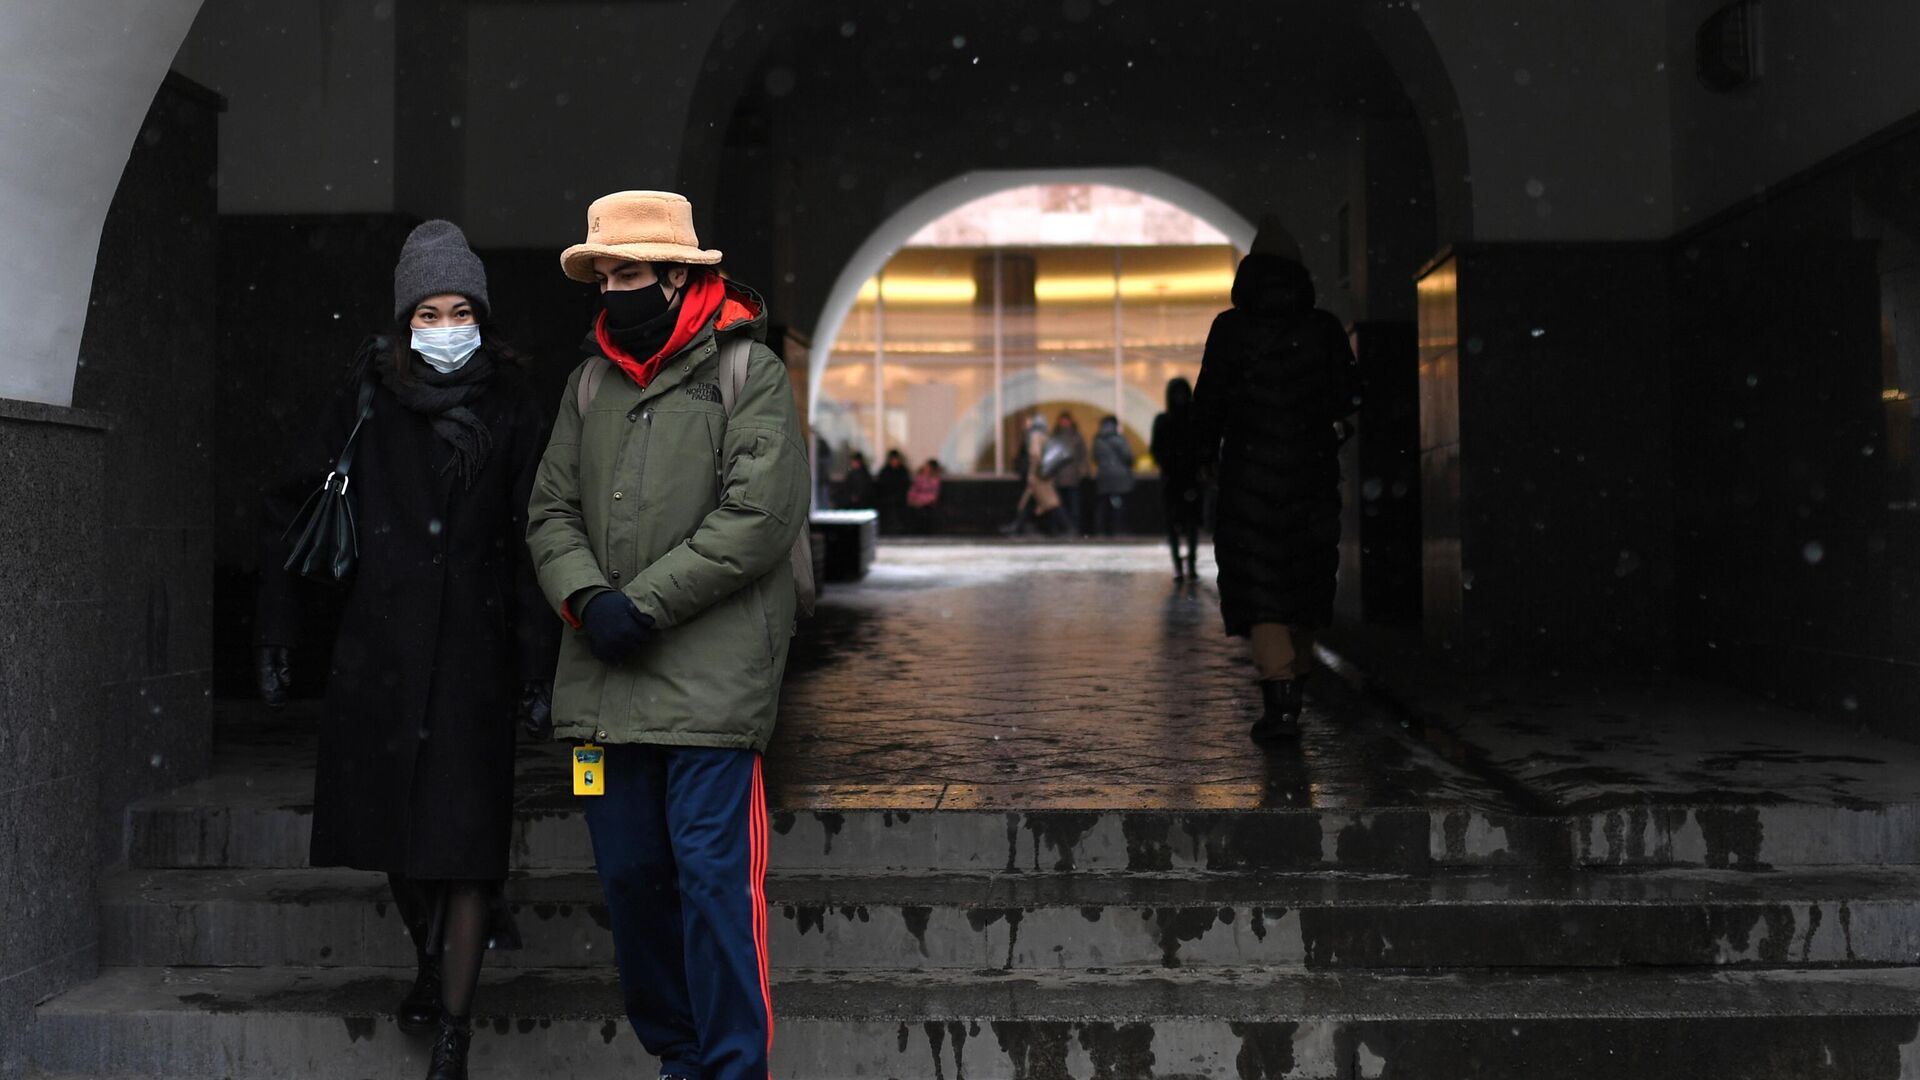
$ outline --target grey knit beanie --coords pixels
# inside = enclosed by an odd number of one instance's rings
[[[444,294],[462,294],[477,305],[483,318],[490,313],[485,271],[480,259],[472,252],[461,229],[450,221],[430,220],[413,229],[404,244],[394,271],[396,318],[406,316],[424,298]]]

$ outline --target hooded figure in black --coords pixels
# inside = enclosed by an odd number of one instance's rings
[[[1231,294],[1233,307],[1217,316],[1208,337],[1194,403],[1196,452],[1201,463],[1217,462],[1219,491],[1215,540],[1223,618],[1229,635],[1250,637],[1265,710],[1251,734],[1263,741],[1295,735],[1302,704],[1300,681],[1312,667],[1314,631],[1332,623],[1341,511],[1339,448],[1350,432],[1346,419],[1357,407],[1356,365],[1343,327],[1330,313],[1316,309],[1313,284],[1291,239],[1270,216],[1237,271]]]

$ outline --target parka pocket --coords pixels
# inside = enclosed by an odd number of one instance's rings
[[[734,461],[733,469],[745,471],[741,486],[741,503],[747,507],[767,514],[783,524],[787,523],[790,516],[786,508],[789,495],[779,474],[779,446],[773,434],[756,434],[742,457]]]

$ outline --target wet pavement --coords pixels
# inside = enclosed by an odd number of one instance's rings
[[[1424,806],[1439,802],[1504,807],[1500,791],[1404,733],[1396,719],[1328,678],[1309,708],[1299,743],[1263,751],[1246,737],[1259,705],[1244,647],[1222,632],[1212,566],[1202,563],[1203,584],[1175,585],[1162,547],[1145,545],[912,544],[884,546],[870,576],[858,585],[832,587],[798,644],[767,769],[777,806],[848,805],[884,791],[894,805],[939,809],[1218,809]]]
[[[771,805],[783,811],[920,810],[1128,811],[1345,810],[1468,808],[1494,814],[1561,817],[1639,806],[1795,805],[1859,809],[1920,803],[1920,747],[1861,733],[1718,688],[1676,679],[1635,683],[1553,675],[1461,678],[1434,665],[1399,635],[1336,636],[1342,669],[1366,691],[1325,670],[1312,688],[1298,743],[1263,749],[1245,735],[1259,707],[1244,647],[1221,632],[1211,566],[1202,561],[1202,583],[1175,585],[1158,545],[887,544],[865,582],[831,587],[797,643],[767,768]],[[275,715],[248,702],[220,702],[215,772],[195,797],[239,798],[248,803],[294,805],[310,800],[313,703]],[[564,809],[570,802],[559,746],[523,745],[518,797],[524,810]]]
[[[1335,634],[1333,642],[1369,695],[1392,706],[1410,730],[1442,755],[1498,783],[1505,794],[1532,815],[1585,814],[1650,805],[1826,807],[1865,810],[1920,802],[1920,746],[1874,734],[1858,724],[1814,715],[1728,687],[1667,674],[1601,676],[1588,672],[1543,671],[1465,674],[1449,670],[1407,636],[1377,630]]]

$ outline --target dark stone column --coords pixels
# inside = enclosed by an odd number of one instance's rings
[[[1442,255],[1421,281],[1421,425],[1426,622],[1429,639],[1474,664],[1543,664],[1611,667],[1665,663],[1671,650],[1672,527],[1671,403],[1665,254],[1657,245],[1557,244],[1468,245]]]
[[[99,855],[109,863],[121,858],[121,813],[130,801],[204,775],[210,758],[213,514],[215,239],[218,96],[174,75],[160,88],[134,147],[104,225],[76,380],[75,405],[111,415],[101,497],[86,509],[101,520],[104,658],[99,777]]]
[[[1898,365],[1916,354],[1900,340],[1902,315],[1920,274],[1907,269],[1894,224],[1881,236],[1848,236],[1852,191],[1824,183],[1785,197],[1683,246],[1675,260],[1681,423],[1677,425],[1679,510],[1678,652],[1686,668],[1900,737],[1920,737],[1913,707],[1920,685],[1914,659],[1920,646],[1920,525],[1911,499],[1914,455],[1906,445],[1913,381]],[[1832,210],[1823,221],[1808,212],[1811,206]]]
[[[1421,505],[1418,350],[1416,328],[1412,322],[1363,322],[1353,327],[1353,340],[1363,386],[1363,403],[1358,413],[1352,470],[1348,475],[1349,520],[1358,576],[1361,613],[1370,622],[1404,622],[1419,618],[1421,599]]]
[[[6,780],[0,784],[0,946],[0,1076],[14,1076],[24,1069],[34,1004],[41,999],[91,977],[97,966],[96,842],[105,719],[103,691],[110,650],[103,635],[102,533],[99,511],[104,495],[102,468],[110,419],[102,414],[0,399],[0,467],[8,478],[0,487],[0,761],[6,762]]]

